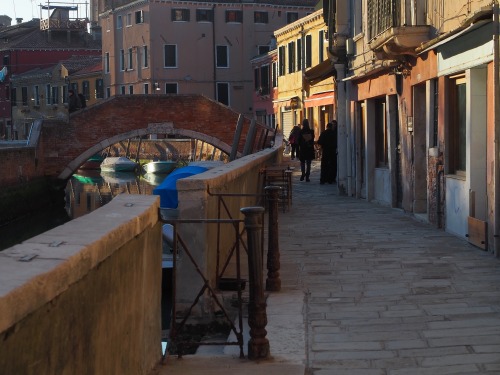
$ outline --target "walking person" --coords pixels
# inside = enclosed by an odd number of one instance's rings
[[[310,127],[308,119],[304,119],[302,123],[302,128],[299,134],[299,158],[301,166],[301,173],[300,181],[306,180],[306,182],[310,182],[310,177],[311,165],[312,161],[315,157],[314,140],[314,131]]]
[[[81,107],[81,105],[80,100],[78,96],[74,91],[75,90],[71,89],[68,91],[69,99],[68,97],[68,102],[69,112],[71,113],[76,111],[80,109]]]
[[[325,130],[320,135],[317,143],[321,146],[322,152],[321,161],[320,184],[324,184],[327,183],[332,184],[336,182],[337,168],[337,121],[332,119],[332,122],[328,123]]]
[[[298,142],[300,130],[300,127],[296,124],[292,129],[289,135],[288,140],[290,144],[291,148],[291,160],[295,160],[295,157],[299,158],[299,153],[298,151],[299,147]]]

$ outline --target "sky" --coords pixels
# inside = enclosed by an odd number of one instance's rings
[[[12,24],[16,24],[16,18],[23,18],[23,22],[29,21],[33,18],[39,18],[40,11],[39,4],[41,3],[46,4],[46,1],[34,0],[5,0],[8,5],[0,10],[0,15],[6,15],[12,18]]]
[[[0,10],[0,15],[6,15],[12,18],[12,24],[14,25],[16,22],[16,18],[23,18],[23,22],[29,21],[33,18],[40,18],[40,4],[45,5],[50,1],[48,0],[1,0],[2,6],[5,1],[8,5]],[[53,0],[52,3],[60,5],[69,5],[73,3],[78,3],[82,4],[86,2],[83,0]],[[88,16],[84,11],[78,16],[83,17]],[[45,18],[48,14],[48,12],[45,10],[43,14]]]

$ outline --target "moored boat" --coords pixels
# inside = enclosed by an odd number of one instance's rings
[[[152,161],[143,165],[143,170],[147,173],[165,174],[169,173],[175,169],[177,165],[177,162],[173,161]]]
[[[102,162],[103,162],[104,158],[100,153],[96,154],[91,157],[79,167],[79,169],[86,170],[99,170]]]
[[[128,158],[124,157],[108,157],[103,160],[100,166],[102,171],[124,172],[128,172],[133,171],[137,168],[138,164]]]

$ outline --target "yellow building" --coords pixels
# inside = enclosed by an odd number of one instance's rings
[[[327,122],[336,118],[335,99],[335,69],[327,54],[326,28],[322,9],[275,31],[278,53],[278,95],[274,102],[277,122],[284,135],[288,136],[293,126],[300,123],[304,118],[308,118],[311,126],[315,129],[316,138],[324,128]]]

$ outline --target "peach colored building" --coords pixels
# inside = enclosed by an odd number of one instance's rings
[[[252,97],[254,90],[253,70],[250,62],[253,57],[270,51],[274,30],[312,13],[315,1],[308,0],[304,1],[228,2],[176,1],[165,0],[157,1],[147,0],[132,2],[109,9],[103,6],[99,18],[102,36],[104,77],[107,96],[140,93],[186,94],[190,93],[201,94],[224,104],[245,115],[253,116]]]

